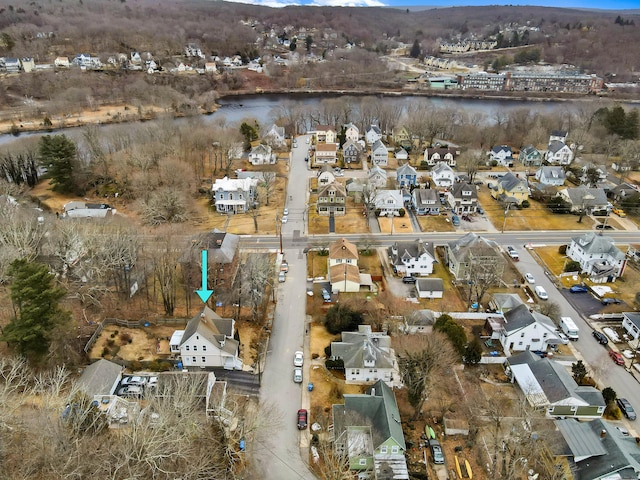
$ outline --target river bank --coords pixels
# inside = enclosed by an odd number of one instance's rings
[[[480,101],[502,101],[528,103],[604,102],[621,102],[627,104],[640,104],[640,100],[614,97],[606,97],[590,95],[553,94],[555,95],[533,94],[523,95],[519,92],[509,93],[493,92],[437,91],[417,88],[411,90],[407,89],[397,90],[381,90],[309,89],[262,89],[227,92],[218,101],[224,103],[226,99],[250,99],[259,96],[287,96],[295,100],[313,97],[333,98],[343,96],[361,97],[372,96],[383,98],[407,98],[416,97],[442,99]],[[102,125],[141,122],[163,117],[178,118],[185,116],[170,110],[152,105],[136,106],[125,104],[106,105],[72,114],[50,117],[47,122],[40,116],[27,117],[22,110],[21,115],[12,115],[6,112],[0,119],[0,133],[18,136],[22,133],[33,132],[53,132],[65,129],[83,127],[89,125]],[[195,115],[210,115],[221,107],[219,102],[213,111],[200,111]]]

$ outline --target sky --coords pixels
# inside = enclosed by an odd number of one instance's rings
[[[279,8],[290,5],[335,6],[349,6],[353,7],[374,6],[382,6],[402,8],[407,7],[411,8],[415,7],[436,6],[440,7],[455,6],[509,5],[528,5],[577,8],[616,10],[635,9],[640,9],[640,0],[609,0],[605,1],[599,0],[550,0],[506,1],[502,2],[493,0],[379,0],[229,0],[241,3],[260,5]]]

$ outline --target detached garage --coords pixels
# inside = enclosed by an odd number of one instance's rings
[[[444,287],[442,279],[438,278],[428,278],[426,279],[418,279],[416,283],[416,288],[419,298],[443,298]]]

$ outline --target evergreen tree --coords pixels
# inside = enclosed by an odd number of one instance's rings
[[[52,190],[59,193],[75,193],[74,170],[76,163],[77,156],[76,145],[64,135],[57,135],[53,136],[47,135],[40,138],[38,147],[40,164],[48,170],[48,174],[51,178]]]
[[[480,343],[476,337],[471,342],[466,345],[463,359],[465,364],[470,365],[476,365],[481,362],[482,354],[482,347]]]
[[[249,150],[251,147],[251,142],[257,140],[258,136],[257,127],[252,126],[245,122],[243,122],[240,127],[240,132],[245,139],[245,145],[244,143],[245,150]]]
[[[571,369],[573,378],[580,386],[584,380],[587,375],[586,367],[582,361],[583,360],[578,360],[577,362],[572,364]]]
[[[307,53],[309,54],[311,51],[313,40],[312,36],[308,35],[305,40]]]
[[[420,44],[418,40],[416,39],[415,39],[412,47],[409,54],[411,58],[418,58],[421,52]]]
[[[54,278],[49,272],[49,268],[45,265],[17,258],[9,267],[8,274],[12,278],[10,287],[14,313],[9,323],[3,329],[0,339],[16,349],[19,353],[29,357],[39,357],[48,351],[51,339],[49,335],[56,325],[66,322],[70,319],[69,312],[63,311],[57,303],[66,295],[64,290],[54,285]]]

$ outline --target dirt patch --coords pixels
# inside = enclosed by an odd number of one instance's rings
[[[153,326],[141,328],[130,328],[113,325],[107,325],[103,330],[89,353],[89,358],[96,359],[103,357],[108,359],[116,356],[127,361],[150,361],[160,358],[167,358],[170,354],[169,340],[174,331],[184,327],[176,326]]]
[[[454,227],[449,220],[447,215],[433,215],[431,216],[416,216],[417,220],[421,227],[421,231],[426,232],[440,232],[455,231]]]
[[[378,222],[380,227],[381,233],[397,234],[402,233],[413,233],[413,229],[410,220],[408,216],[404,216],[391,219],[387,217],[378,217]]]

